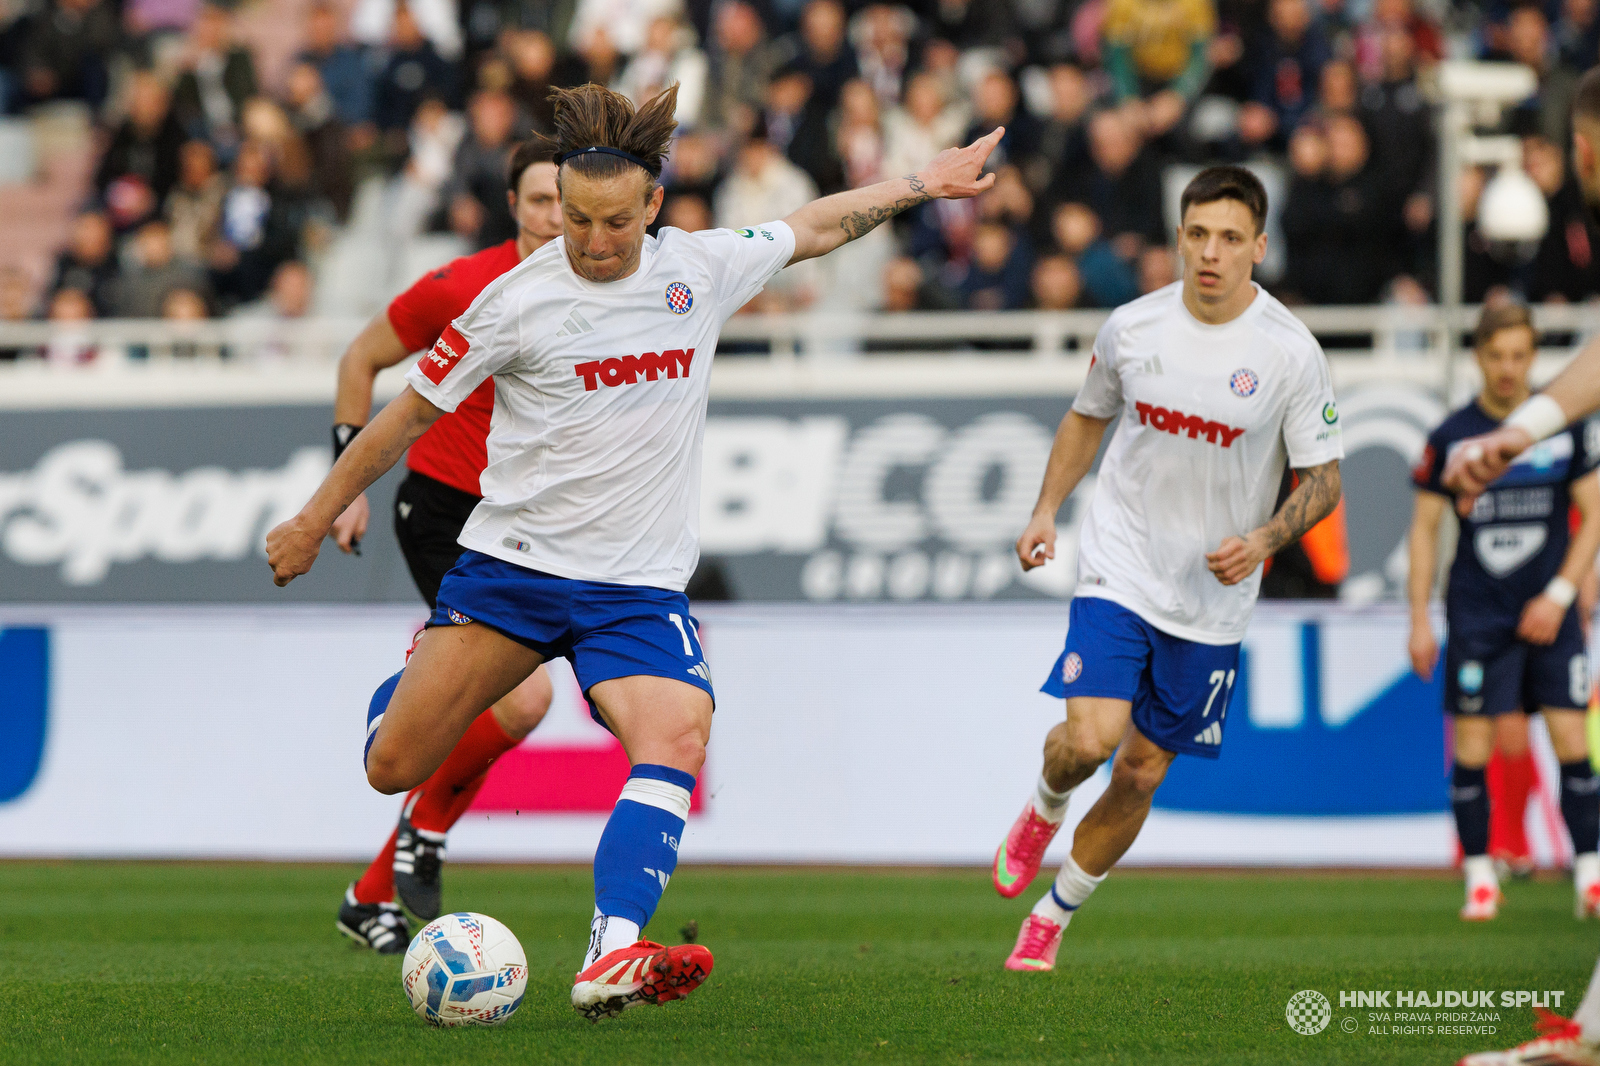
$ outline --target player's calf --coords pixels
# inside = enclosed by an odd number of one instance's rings
[[[1596,774],[1589,760],[1585,759],[1561,763],[1560,772],[1562,813],[1572,840],[1575,854],[1573,870],[1575,894],[1575,913],[1580,919],[1593,915],[1600,916],[1600,854],[1596,851],[1600,840],[1600,775]]]

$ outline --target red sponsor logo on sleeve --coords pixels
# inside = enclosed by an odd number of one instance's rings
[[[444,329],[444,331],[432,349],[423,356],[419,364],[425,377],[436,385],[440,385],[451,370],[467,352],[469,348],[468,343],[452,324]]]

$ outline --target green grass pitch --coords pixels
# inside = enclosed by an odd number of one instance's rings
[[[1511,883],[1499,921],[1466,927],[1455,916],[1461,892],[1454,879],[1422,876],[1117,872],[1074,921],[1053,974],[1008,974],[1001,966],[1035,890],[1012,902],[997,898],[984,871],[875,871],[685,867],[675,876],[650,932],[672,944],[691,918],[717,959],[711,980],[689,999],[591,1026],[567,1006],[568,986],[585,941],[592,896],[587,869],[451,865],[446,872],[446,905],[488,913],[507,923],[526,948],[532,973],[525,1002],[508,1024],[489,1030],[431,1030],[412,1014],[399,986],[399,961],[353,948],[333,928],[334,909],[353,868],[309,865],[10,862],[0,872],[0,1063],[519,1063],[1073,1063],[1450,1064],[1464,1052],[1518,1042],[1532,1035],[1532,1010],[1502,1009],[1499,1036],[1384,1036],[1342,1032],[1342,1019],[1367,1013],[1338,1007],[1338,989],[1563,989],[1569,1014],[1594,965],[1600,929],[1575,923],[1566,881]],[[1285,1006],[1292,992],[1319,989],[1334,1002],[1333,1025],[1317,1036],[1300,1036],[1286,1025]]]

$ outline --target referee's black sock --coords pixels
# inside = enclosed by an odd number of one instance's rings
[[[1468,768],[1457,763],[1453,768],[1451,798],[1459,838],[1465,857],[1484,855],[1487,851],[1490,819],[1490,807],[1484,767]]]
[[[1560,805],[1576,854],[1594,852],[1600,844],[1600,780],[1588,759],[1560,764],[1561,788]]]

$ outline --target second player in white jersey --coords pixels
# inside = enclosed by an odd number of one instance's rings
[[[697,563],[700,459],[712,362],[721,325],[788,263],[795,250],[794,233],[778,220],[749,229],[689,232],[668,228],[644,240],[637,271],[621,281],[597,283],[573,271],[563,239],[554,240],[490,285],[446,333],[443,343],[407,373],[409,385],[441,410],[452,411],[487,377],[496,376],[495,410],[481,484],[484,497],[461,532],[463,547],[560,577],[683,590]]]
[[[1227,538],[1263,525],[1271,517],[1285,460],[1298,470],[1342,458],[1340,428],[1326,361],[1314,336],[1278,301],[1257,286],[1254,300],[1236,319],[1217,325],[1201,322],[1183,304],[1183,283],[1179,281],[1115,310],[1097,336],[1091,368],[1072,409],[1093,418],[1121,417],[1105,456],[1079,542],[1077,595],[1113,599],[1166,633],[1201,643],[1234,644],[1242,639],[1260,587],[1259,569],[1235,585],[1222,585],[1205,565],[1205,557]]]

